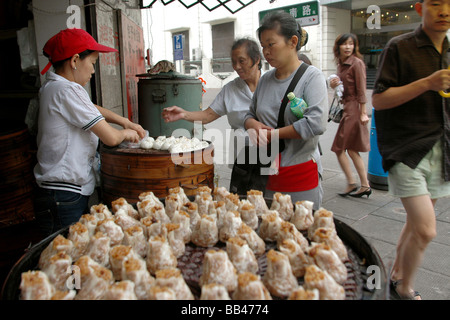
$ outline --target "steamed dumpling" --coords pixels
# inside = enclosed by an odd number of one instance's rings
[[[150,137],[145,137],[147,138],[142,139],[140,143],[140,147],[144,149],[151,149],[153,146],[154,140],[155,142],[154,138]]]

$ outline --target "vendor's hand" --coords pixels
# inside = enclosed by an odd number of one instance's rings
[[[330,86],[333,90],[334,89],[340,84],[340,78],[338,77],[334,77],[336,78],[332,78],[330,81]]]
[[[442,69],[444,70],[439,70],[435,72],[428,77],[429,85],[430,90],[437,91],[441,91],[441,90],[445,91],[450,88],[450,69]]]
[[[138,143],[141,138],[140,137],[138,133],[138,132],[133,129],[123,129],[122,132],[124,135],[124,141],[128,141],[134,143]]]
[[[367,114],[365,113],[360,115],[360,120],[362,125],[366,125],[369,121],[369,118]]]
[[[145,137],[145,131],[142,127],[142,126],[136,123],[130,121],[128,121],[124,128],[127,129],[133,130],[137,133],[141,140],[142,139]]]
[[[162,116],[165,122],[172,122],[184,119],[186,112],[185,110],[177,106],[172,106],[163,109]]]

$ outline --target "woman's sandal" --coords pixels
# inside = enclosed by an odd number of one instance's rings
[[[357,191],[357,189],[358,189],[356,184],[354,183],[350,183],[352,184],[348,184],[348,188],[350,188],[346,190],[350,190],[349,191],[342,193],[338,193],[339,196],[344,197],[348,196],[349,195],[353,192]]]
[[[400,294],[397,292],[397,288],[400,284],[403,281],[400,279],[398,280],[390,280],[390,285],[391,293],[394,293],[395,299],[393,300],[418,300],[417,297],[420,297],[420,301],[421,300],[421,296],[419,292],[417,291],[412,292],[412,295],[405,296]]]
[[[361,186],[360,190],[361,189],[364,189],[364,191],[362,191],[354,193],[349,194],[349,196],[356,198],[360,198],[365,195],[366,195],[368,199],[369,197],[372,193],[372,190],[370,186]]]

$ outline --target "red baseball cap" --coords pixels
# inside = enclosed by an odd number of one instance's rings
[[[47,41],[43,49],[44,54],[48,56],[50,61],[47,65],[41,72],[42,75],[45,74],[53,63],[67,59],[78,53],[88,50],[103,52],[117,52],[118,50],[98,43],[89,33],[84,30],[75,28],[69,28],[61,31]]]

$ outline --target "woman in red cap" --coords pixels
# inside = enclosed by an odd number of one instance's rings
[[[37,157],[38,162],[33,171],[39,186],[35,201],[35,210],[36,218],[46,234],[50,234],[79,220],[82,214],[88,213],[88,201],[95,188],[96,180],[93,166],[99,139],[108,146],[115,146],[124,141],[138,142],[146,134],[141,126],[109,110],[93,104],[87,92],[83,87],[88,83],[95,70],[94,67],[100,52],[116,52],[117,50],[97,43],[86,31],[74,28],[60,31],[45,44],[43,51],[50,61],[42,73],[46,73],[46,81],[40,90],[40,105],[37,141],[38,148]],[[122,130],[114,128],[108,122],[123,126]],[[48,71],[52,64],[55,71]]]

